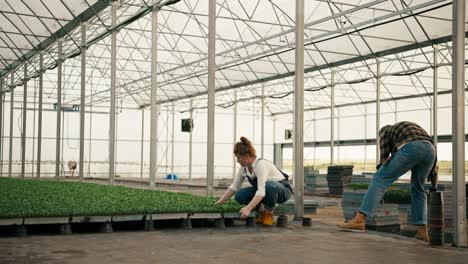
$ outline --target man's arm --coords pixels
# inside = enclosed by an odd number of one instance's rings
[[[390,143],[389,139],[384,137],[380,137],[379,143],[380,155],[380,160],[376,167],[377,169],[378,170],[386,161],[389,158],[391,150]]]

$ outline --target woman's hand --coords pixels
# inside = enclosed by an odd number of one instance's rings
[[[239,212],[240,214],[240,218],[243,219],[247,218],[250,215],[251,209],[246,206],[247,207],[243,207]]]
[[[219,205],[223,204],[231,198],[235,193],[236,192],[230,189],[227,189],[223,195],[213,204],[218,205]]]

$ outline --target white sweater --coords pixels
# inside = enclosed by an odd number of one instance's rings
[[[280,180],[284,179],[284,177],[276,166],[271,162],[267,160],[257,157],[254,161],[252,165],[253,169],[253,173],[251,174],[247,167],[240,167],[235,178],[233,182],[229,187],[232,191],[237,192],[241,187],[247,175],[253,178],[257,177],[257,185],[258,189],[255,195],[265,197],[265,184],[267,180]]]

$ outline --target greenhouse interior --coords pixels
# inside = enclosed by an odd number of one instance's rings
[[[466,5],[464,0],[135,0],[0,0],[0,198],[0,257],[7,263],[149,263],[257,263],[261,261],[304,263],[307,259],[330,263],[351,259],[367,262],[395,263],[390,256],[399,252],[402,261],[409,263],[468,263],[467,139],[466,90]],[[267,209],[267,193],[252,205],[266,180],[261,180],[244,160],[244,154],[263,164],[289,176],[284,184],[289,196],[273,203],[273,224],[258,222]],[[400,167],[394,180],[381,188],[379,179],[389,179],[391,162],[414,142],[430,143],[433,152],[420,155],[432,157],[424,176],[416,176],[422,161]],[[405,123],[414,125],[427,136],[407,139],[382,160],[385,127]],[[364,217],[365,233],[347,232],[337,223],[352,224],[361,213]],[[375,213],[366,213],[364,204],[378,187]],[[244,144],[243,137],[252,143],[255,155],[238,152],[237,145]],[[257,189],[246,203],[240,203],[240,190]],[[184,245],[184,252],[157,249],[160,242],[173,247]],[[269,248],[292,253],[264,253]],[[145,233],[131,228],[141,222]],[[418,220],[420,207],[424,207],[424,220]],[[416,239],[424,226],[425,239]],[[426,175],[435,171],[435,183]],[[422,191],[422,205],[416,205]],[[105,241],[119,241],[120,247]]]

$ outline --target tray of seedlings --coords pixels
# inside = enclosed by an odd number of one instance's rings
[[[238,212],[242,206],[232,200],[222,205],[215,205],[216,197],[197,196],[190,194],[151,190],[136,189],[122,186],[114,186],[91,183],[57,181],[58,180],[0,178],[0,196],[2,200],[0,207],[0,234],[13,234],[21,236],[40,230],[54,230],[61,234],[70,234],[76,230],[95,230],[99,232],[111,232],[115,229],[133,227],[151,231],[155,226],[164,225],[188,228],[192,227],[192,221],[206,221],[219,228],[224,228],[224,221],[239,218]]]

